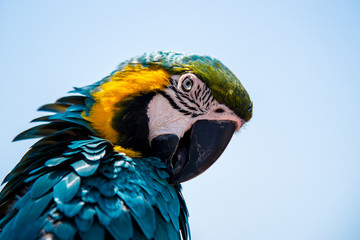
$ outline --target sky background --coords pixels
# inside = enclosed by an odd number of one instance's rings
[[[14,136],[32,126],[29,121],[41,115],[35,109],[65,95],[72,87],[90,84],[108,75],[121,62],[131,57],[157,50],[172,50],[210,55],[219,59],[236,74],[248,91],[254,103],[253,119],[234,137],[224,154],[206,173],[182,185],[190,214],[190,222],[193,239],[288,240],[351,240],[360,239],[360,78],[360,1],[208,1],[57,1],[13,1],[0,0],[0,132],[0,178],[4,177],[15,165],[33,142],[29,141],[10,143]]]

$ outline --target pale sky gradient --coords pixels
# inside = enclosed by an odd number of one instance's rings
[[[288,240],[354,240],[360,238],[360,83],[360,3],[356,1],[227,1],[76,1],[36,1],[0,0],[0,77],[1,81],[0,108],[1,146],[0,177],[4,177],[26,152],[32,141],[11,143],[13,136],[34,125],[27,122],[41,115],[35,109],[65,95],[74,86],[83,86],[99,80],[110,73],[122,61],[145,52],[160,50],[175,50],[184,52],[206,54],[219,59],[237,75],[247,89],[254,103],[254,117],[233,139],[227,150],[213,167],[201,176],[184,184],[184,194],[190,213],[190,221],[193,239]]]

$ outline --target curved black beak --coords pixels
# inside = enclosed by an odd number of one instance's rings
[[[172,134],[162,135],[157,137],[152,140],[151,145],[155,155],[164,161],[172,175],[170,182],[174,184],[183,182],[191,179],[199,175],[209,168],[220,156],[225,149],[234,133],[236,128],[236,123],[232,121],[198,120],[200,121],[195,122],[191,129],[185,133],[183,137],[179,140],[177,136]]]

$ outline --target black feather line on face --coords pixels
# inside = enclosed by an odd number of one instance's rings
[[[204,102],[204,100],[208,93],[209,94],[210,93],[211,94],[210,90],[206,88],[205,84],[202,88],[201,92],[202,92],[200,97],[200,101],[203,102]]]
[[[201,90],[200,86],[198,84],[196,91],[195,92],[195,96],[196,100],[199,100],[199,94]]]
[[[204,113],[204,109],[203,111],[200,106],[197,102],[192,99],[187,95],[178,90],[177,88],[173,86],[169,86],[169,88],[168,89],[172,91],[179,102],[182,105],[180,106],[178,106],[173,100],[170,96],[164,93],[163,96],[167,98],[171,105],[180,112],[184,114],[185,115],[189,115],[191,114],[190,111],[200,111],[203,113]],[[187,99],[189,102],[197,106],[195,107],[191,106],[183,100]],[[196,116],[201,115],[203,114],[198,114],[192,113],[192,116]],[[188,109],[186,110],[181,108],[181,107],[182,106],[186,108]],[[200,92],[200,89],[198,85],[198,89]]]
[[[208,102],[210,98],[211,96],[212,98],[211,92],[209,91],[207,91],[207,97],[204,101],[204,103],[208,103]]]
[[[176,97],[182,105],[183,106],[188,109],[192,111],[197,111],[197,109],[191,106],[190,106],[184,101],[183,100],[177,93],[176,96]]]
[[[149,132],[148,125],[147,107],[151,99],[155,96],[156,92],[152,92],[143,95],[131,97],[131,95],[126,101],[122,101],[115,105],[121,109],[117,112],[116,112],[112,121],[112,126],[119,134],[119,138],[117,144],[125,148],[130,148],[141,153],[146,155],[150,149],[148,141],[148,136]]]
[[[164,92],[160,92],[161,95],[166,98],[172,107],[185,115],[189,115],[192,113],[188,111],[183,109],[175,103],[173,99],[168,95]]]
[[[199,104],[189,97],[183,93],[182,92],[178,92],[178,95],[182,97],[187,99],[190,103],[192,103],[198,107],[199,108],[194,110],[198,110],[202,111],[202,110]]]

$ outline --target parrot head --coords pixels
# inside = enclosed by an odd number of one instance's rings
[[[82,88],[76,88],[75,92],[81,93],[87,96],[86,111],[82,111],[82,118],[86,119],[95,134],[112,142],[116,151],[123,152],[131,157],[157,157],[164,161],[171,175],[170,182],[175,184],[194,178],[210,167],[219,157],[226,147],[234,133],[240,129],[252,117],[252,103],[247,92],[238,79],[230,70],[219,61],[210,57],[191,54],[183,54],[175,52],[163,52],[159,51],[134,58],[119,65],[117,69],[107,77],[92,85]]]

